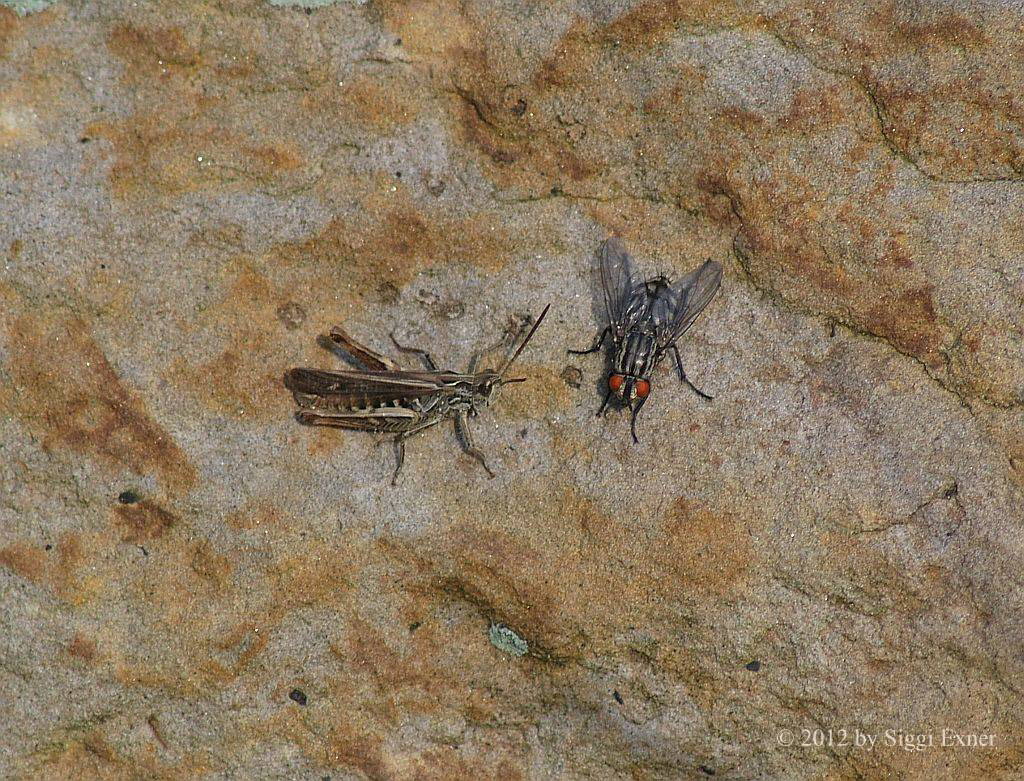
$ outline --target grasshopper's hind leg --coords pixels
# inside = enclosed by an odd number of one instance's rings
[[[405,453],[405,439],[408,435],[404,433],[397,435],[394,440],[394,444],[396,449],[396,465],[391,482],[391,486],[396,486],[398,477],[404,463]]]
[[[333,346],[339,348],[355,358],[357,362],[368,369],[380,371],[395,371],[401,368],[390,359],[357,342],[339,326],[334,326],[322,344],[326,346]]]
[[[467,417],[463,411],[456,414],[455,419],[457,432],[462,442],[465,452],[473,457],[480,463],[491,478],[496,477],[487,464],[483,452],[475,447]]]
[[[396,467],[391,482],[392,486],[396,486],[399,473],[404,463],[405,451],[405,440],[414,434],[438,423],[441,419],[440,417],[431,418],[397,434],[393,441],[396,448]]]
[[[438,371],[437,366],[428,352],[424,350],[417,348],[402,346],[395,338],[393,333],[390,336],[392,342],[397,349],[404,353],[418,355],[424,362],[431,371]]]

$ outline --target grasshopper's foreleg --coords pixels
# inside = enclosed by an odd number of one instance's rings
[[[475,447],[471,432],[465,412],[460,411],[456,413],[455,418],[457,432],[463,444],[465,452],[473,457],[480,463],[491,478],[495,476],[487,464],[483,453]]]

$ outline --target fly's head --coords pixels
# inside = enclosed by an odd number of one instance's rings
[[[620,401],[631,409],[637,404],[642,404],[649,394],[651,389],[650,380],[626,374],[613,373],[608,376],[608,388]]]

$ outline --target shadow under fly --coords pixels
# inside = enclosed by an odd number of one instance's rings
[[[327,339],[329,345],[341,348],[357,363],[359,369],[332,371],[294,367],[284,375],[284,386],[291,391],[299,408],[296,417],[300,423],[395,435],[397,463],[391,482],[395,485],[404,460],[406,438],[452,417],[464,450],[478,461],[490,476],[494,476],[481,451],[475,447],[468,420],[489,404],[501,385],[522,382],[527,378],[505,378],[505,374],[533,336],[550,307],[550,303],[543,311],[517,349],[497,370],[476,368],[484,356],[500,348],[508,349],[508,340],[473,355],[467,373],[439,370],[427,350],[400,346],[392,334],[392,342],[399,351],[418,356],[427,368],[420,371],[403,370],[390,359],[358,343],[338,326],[333,327]]]
[[[612,344],[612,363],[607,379],[607,392],[597,415],[602,415],[613,396],[632,411],[631,431],[634,442],[639,442],[636,432],[636,418],[651,392],[651,376],[666,354],[672,352],[680,381],[709,402],[711,397],[693,385],[686,376],[676,343],[720,289],[722,265],[710,260],[675,283],[663,275],[645,280],[639,273],[632,258],[619,238],[613,237],[603,242],[598,253],[600,279],[608,322],[589,349],[567,351],[577,355],[595,353],[610,335]]]

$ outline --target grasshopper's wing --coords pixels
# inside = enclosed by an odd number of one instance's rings
[[[328,371],[305,368],[293,368],[284,374],[284,384],[294,395],[296,402],[300,407],[321,410],[338,410],[356,407],[373,406],[428,396],[437,393],[439,385],[427,372]]]
[[[669,287],[663,288],[651,303],[651,314],[655,329],[657,342],[659,349],[664,349],[676,341],[692,324],[718,291],[721,285],[722,273],[721,265],[709,259],[700,267]]]
[[[636,270],[634,263],[620,238],[612,237],[602,243],[599,252],[600,275],[609,324],[617,341],[621,340],[631,325],[642,315],[646,302],[646,294],[642,279]]]

